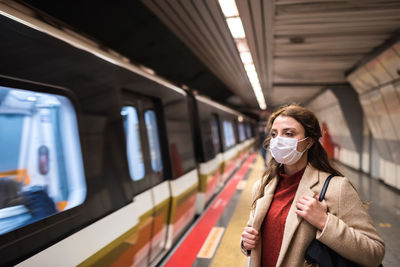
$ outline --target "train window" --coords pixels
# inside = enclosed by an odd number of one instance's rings
[[[224,138],[225,143],[225,147],[228,148],[234,145],[235,143],[235,137],[233,129],[233,126],[231,121],[224,120],[223,122],[224,134],[225,140]]]
[[[145,113],[145,121],[146,125],[147,133],[150,149],[150,153],[152,169],[157,172],[159,172],[163,169],[161,152],[159,138],[159,134],[157,125],[157,121],[155,112],[152,110],[147,110]]]
[[[122,116],[126,139],[127,155],[130,174],[132,180],[135,181],[141,180],[145,175],[145,167],[143,159],[143,155],[141,143],[140,130],[138,114],[136,108],[131,106],[126,106],[122,108],[121,114]]]
[[[246,124],[246,132],[247,138],[251,138],[252,137],[251,126],[250,124]]]
[[[193,170],[196,166],[194,155],[194,151],[191,127],[190,126],[190,121],[187,101],[183,98],[170,102],[166,102],[164,106],[164,113],[166,121],[166,126],[168,134],[168,139],[173,175],[174,179],[181,176],[189,171]]]
[[[243,142],[246,138],[245,134],[244,127],[243,123],[239,123],[238,126],[239,134],[239,138],[240,142]]]
[[[0,204],[0,235],[45,218],[80,205],[86,197],[86,188],[76,115],[73,105],[67,97],[54,94],[36,92],[0,86],[0,152]]]
[[[213,114],[211,120],[211,129],[212,139],[215,155],[219,153],[220,153],[220,136],[218,124],[218,119],[217,115]]]

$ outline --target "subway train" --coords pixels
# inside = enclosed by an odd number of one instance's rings
[[[73,31],[13,2],[0,2],[0,30],[2,34],[0,47],[0,266],[154,266],[170,251],[198,215],[203,212],[231,175],[252,150],[256,142],[255,130],[256,122],[250,118],[204,97],[182,89],[157,76],[149,69],[132,63],[122,56]]]

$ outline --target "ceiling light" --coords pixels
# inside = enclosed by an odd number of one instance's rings
[[[246,72],[256,72],[256,70],[254,64],[246,64],[244,65]]]
[[[240,52],[241,61],[242,59],[243,64],[252,64],[253,62],[252,57],[250,52],[242,52],[241,54]]]
[[[236,0],[219,0],[219,3],[223,12],[225,16],[226,17],[230,17],[239,16],[239,11],[238,13],[237,7],[235,1]]]
[[[233,37],[236,38],[245,38],[245,34],[243,26],[240,18],[238,17],[234,17],[232,18],[227,18],[226,20],[229,28]]]
[[[255,82],[259,82],[257,73],[249,72],[247,74],[249,79],[251,83]]]
[[[260,109],[266,109],[266,105],[265,100],[261,86],[259,81],[257,72],[253,62],[252,56],[248,46],[245,33],[241,19],[236,5],[235,0],[218,0],[222,11],[224,13],[228,27],[234,39],[242,61],[252,88],[258,102]]]
[[[238,49],[239,53],[249,51],[248,45],[246,39],[236,39],[236,45]]]

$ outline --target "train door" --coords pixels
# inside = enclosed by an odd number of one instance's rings
[[[223,152],[222,145],[222,141],[220,125],[220,120],[218,115],[216,114],[212,114],[211,121],[211,128],[213,145],[216,159],[218,163],[218,179],[220,179],[221,175],[223,172],[223,157],[222,150]],[[222,186],[222,185],[221,181],[218,185],[218,188]]]
[[[126,136],[127,151],[127,155],[131,177],[135,194],[134,199],[134,204],[136,207],[138,223],[135,225],[136,231],[128,238],[133,245],[131,251],[127,256],[130,260],[129,265],[138,266],[143,266],[147,265],[157,257],[165,247],[170,196],[168,182],[164,181],[162,156],[160,143],[159,128],[159,117],[156,111],[154,103],[151,99],[140,96],[130,93],[125,93],[126,104],[122,109],[122,114]]]
[[[229,118],[223,119],[224,149],[225,147],[223,155],[224,164],[223,172],[221,176],[221,182],[224,183],[226,182],[228,178],[229,178],[236,168],[237,151],[235,135],[234,129],[234,125],[232,119],[228,117]]]
[[[161,114],[157,110],[155,103],[149,99],[146,100],[142,99],[143,109],[143,113],[146,131],[147,142],[150,160],[148,165],[149,173],[151,174],[153,187],[151,189],[153,201],[153,219],[150,256],[150,262],[152,262],[160,256],[165,248],[167,239],[167,231],[170,202],[170,192],[168,182],[165,178],[163,170],[163,161],[160,130]]]
[[[245,137],[244,126],[242,121],[238,121],[237,124],[237,137],[239,150],[238,155],[239,153],[239,159],[237,163],[239,167],[241,165],[245,158],[245,142],[244,142],[246,138]],[[241,118],[240,116],[239,118]],[[241,120],[243,120],[242,118]]]

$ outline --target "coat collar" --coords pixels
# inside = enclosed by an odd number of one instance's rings
[[[285,254],[298,227],[300,223],[303,219],[295,213],[295,206],[298,199],[302,196],[307,196],[314,197],[315,193],[312,189],[320,180],[319,175],[319,171],[308,164],[301,179],[296,193],[290,209],[286,220],[284,233],[281,248],[277,262],[277,266],[281,265]]]

